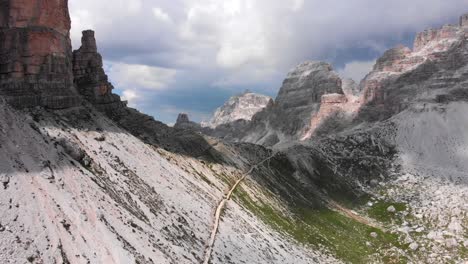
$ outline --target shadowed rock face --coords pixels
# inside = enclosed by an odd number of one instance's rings
[[[335,72],[330,64],[322,62],[306,62],[297,66],[294,70],[289,73],[282,86],[276,99],[276,112],[278,112],[280,118],[273,121],[274,127],[278,127],[288,136],[296,137],[301,135],[308,127],[313,116],[319,112],[322,96],[329,94],[343,94],[342,86],[342,82],[338,74]]]
[[[190,122],[188,115],[186,113],[183,113],[179,114],[177,119],[176,124],[186,123]]]
[[[82,46],[73,52],[73,64],[74,82],[80,94],[82,95],[98,109],[112,115],[120,114],[127,103],[121,101],[119,96],[112,93],[113,88],[112,84],[108,81],[108,76],[104,73],[102,57],[99,53],[98,54],[94,30],[83,31],[82,42]]]
[[[437,29],[429,29],[419,33],[416,37],[413,50],[402,46],[397,47],[386,52],[377,62],[374,68],[360,84],[363,93],[361,99],[363,104],[360,117],[361,120],[372,121],[384,119],[400,112],[419,101],[441,101],[437,98],[444,98],[445,102],[451,98],[459,98],[464,95],[467,101],[466,92],[468,80],[468,71],[466,66],[468,62],[468,47],[466,39],[468,33],[466,25],[468,15],[460,17],[460,25],[447,25]]]
[[[202,129],[200,124],[190,121],[188,114],[184,113],[180,113],[174,126],[174,128],[183,129],[187,129],[195,131],[199,131]]]
[[[322,62],[306,62],[299,65],[290,72],[284,82],[274,103],[270,105],[264,110],[253,117],[251,125],[245,134],[242,140],[249,142],[267,145],[274,145],[284,140],[293,140],[298,139],[310,128],[311,119],[319,112],[322,96],[328,94],[343,94],[342,85],[342,81],[330,64]]]
[[[334,72],[332,67],[330,64],[323,62],[306,62],[299,65],[289,73],[282,86],[276,99],[276,103],[278,107],[286,111],[295,111],[295,108],[310,107],[314,104],[319,103],[323,94],[339,93],[342,94],[341,85],[341,80],[337,73]]]
[[[146,143],[166,149],[176,153],[181,153],[186,155],[197,156],[202,154],[205,150],[209,148],[209,144],[201,136],[194,132],[186,130],[186,126],[182,125],[181,129],[175,129],[155,120],[153,117],[146,115],[126,106],[126,102],[121,100],[119,96],[112,93],[113,87],[104,71],[103,66],[102,57],[98,52],[95,37],[95,33],[91,30],[83,31],[82,42],[82,46],[73,52],[73,64],[74,82],[80,94],[97,109],[112,119],[123,128]],[[188,121],[188,117],[186,117],[188,123],[181,123],[193,125],[195,123]]]
[[[71,107],[79,104],[79,98],[73,86],[73,80],[71,52],[71,44],[69,33],[71,23],[68,11],[68,2],[64,0],[53,0],[30,1],[10,0],[11,1],[0,1],[0,95],[4,96],[13,106],[22,107],[42,106],[59,109]]]

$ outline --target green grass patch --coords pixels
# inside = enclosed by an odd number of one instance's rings
[[[461,246],[459,251],[461,259],[468,259],[468,248],[467,248],[462,245]]]
[[[407,205],[403,203],[397,203],[381,201],[376,201],[367,211],[367,215],[368,213],[369,217],[373,218],[383,223],[390,223],[395,222],[399,223],[402,219],[397,213],[407,211]],[[395,213],[390,212],[389,213],[387,209],[391,206],[392,206],[396,209]]]
[[[348,263],[372,263],[371,255],[381,252],[386,249],[394,247],[403,247],[398,241],[398,236],[393,234],[386,233],[379,229],[368,226],[334,211],[324,208],[320,209],[302,208],[296,208],[292,209],[292,216],[287,216],[267,204],[260,202],[255,203],[242,188],[238,188],[233,197],[241,202],[246,208],[280,233],[290,236],[302,244],[314,246],[323,246],[327,248],[338,258]],[[391,259],[382,255],[380,259],[386,263],[406,263],[407,259]],[[377,237],[373,238],[369,235],[373,232],[377,233]]]

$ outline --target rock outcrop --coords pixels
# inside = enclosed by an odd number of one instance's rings
[[[430,29],[418,34],[416,37],[413,50],[402,46],[397,47],[386,52],[377,62],[374,68],[360,84],[360,88],[363,92],[361,100],[363,105],[360,116],[360,120],[372,121],[384,119],[402,111],[417,102],[444,100],[450,98],[464,96],[468,87],[468,72],[467,68],[468,54],[466,15],[460,17],[460,25],[447,25],[437,29]]]
[[[209,144],[197,133],[193,131],[186,125],[181,127],[175,128],[170,127],[156,120],[151,116],[139,112],[138,110],[127,107],[127,103],[122,101],[120,97],[112,92],[113,87],[104,71],[102,57],[98,52],[95,36],[95,33],[91,30],[83,31],[82,42],[82,46],[73,52],[73,64],[74,82],[80,95],[95,108],[110,118],[127,131],[149,144],[169,150],[176,153],[181,153],[185,155],[197,156],[204,152],[209,148]],[[200,128],[200,126],[190,121],[192,127]]]
[[[468,14],[465,14],[461,16],[460,19],[459,25],[462,27],[468,26]]]
[[[190,121],[188,114],[184,113],[180,113],[178,116],[178,117],[174,126],[174,128],[191,130],[196,131],[200,131],[201,129],[201,125],[195,122]]]
[[[359,85],[353,79],[347,78],[342,80],[342,89],[347,98],[353,100],[357,100],[360,95],[361,91],[359,89]]]
[[[68,0],[12,0],[0,2],[1,7],[0,18],[0,94],[11,104],[18,107],[25,107],[42,106],[55,109],[60,109],[75,106],[81,102],[73,84],[71,45],[69,34],[71,24],[68,9]]]
[[[311,121],[315,115],[319,112],[322,98],[325,94],[337,94],[344,95],[342,87],[342,81],[330,64],[322,62],[306,62],[299,65],[292,70],[284,81],[282,86],[275,101],[263,110],[255,115],[243,134],[239,135],[240,140],[255,143],[272,146],[284,141],[296,140],[302,138],[305,133],[310,130]]]
[[[306,62],[301,64],[289,73],[283,84],[275,101],[275,105],[274,110],[279,118],[275,118],[271,123],[274,128],[278,129],[287,136],[296,136],[301,134],[308,126],[312,117],[319,111],[322,96],[326,94],[343,94],[342,86],[342,82],[338,74],[335,72],[330,64],[322,62]]]
[[[215,128],[224,124],[228,124],[239,120],[243,120],[250,121],[255,114],[267,107],[268,104],[273,100],[268,96],[253,93],[249,91],[245,91],[243,94],[236,96],[231,97],[225,104],[216,110],[211,120],[206,124],[201,124],[208,127]]]
[[[90,30],[83,31],[82,40],[82,46],[73,52],[73,64],[74,82],[80,94],[87,100],[100,110],[105,112],[110,115],[120,115],[125,106],[127,102],[123,102],[118,95],[112,93],[113,87],[104,71],[102,57],[98,52],[94,31]]]

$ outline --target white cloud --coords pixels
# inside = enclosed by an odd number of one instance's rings
[[[142,0],[126,0],[123,2],[123,6],[128,8],[128,11],[131,13],[138,13],[142,8],[143,4]],[[117,1],[117,3],[122,4],[122,1]],[[115,1],[115,0],[113,2],[114,5]]]
[[[250,87],[258,83],[271,83],[271,77],[279,73],[273,68],[265,67],[261,68],[253,67],[244,67],[238,69],[234,71],[230,71],[230,75],[224,75],[211,83],[212,87],[226,88],[233,87]],[[279,87],[263,87],[265,88],[269,88],[268,90],[277,88]]]
[[[269,25],[270,14],[264,11],[270,8],[264,6],[263,0],[258,1],[244,0],[227,0],[223,1],[211,0],[202,0],[200,1],[189,1],[187,14],[180,29],[180,35],[186,41],[202,47],[206,47],[208,51],[212,53],[214,60],[209,63],[214,67],[220,67],[237,72],[242,68],[255,66],[258,70],[265,68],[270,68],[278,61],[275,46],[275,41],[273,38],[279,37],[272,35]],[[284,9],[288,10],[288,2],[275,2],[273,5],[277,10]],[[281,33],[281,31],[276,28],[275,32]],[[231,76],[225,76],[227,79]]]
[[[169,15],[160,8],[154,8],[152,9],[154,17],[159,20],[163,22],[167,23],[171,22],[171,19]]]
[[[302,10],[302,8],[304,4],[304,0],[292,0],[293,3],[292,8],[293,11],[299,11],[301,8]]]
[[[71,19],[73,22],[73,26],[71,30],[71,34],[72,44],[75,49],[79,48],[81,45],[81,41],[82,31],[88,29],[92,29],[95,27],[93,23],[92,17],[92,13],[88,10],[84,10],[80,9],[75,11],[71,13]]]
[[[356,81],[356,82],[360,82],[372,69],[375,63],[375,59],[370,61],[353,61],[349,63],[346,64],[343,69],[338,70],[339,74],[343,77],[346,78],[350,78]]]
[[[122,97],[121,95],[122,100],[127,101],[129,106],[132,107],[137,107],[137,101],[141,98],[137,93],[137,91],[133,90],[124,90],[122,93]]]
[[[160,92],[170,86],[178,92],[199,87],[212,87],[212,93],[225,94],[225,88],[242,90],[254,87],[271,87],[268,92],[276,93],[288,69],[305,60],[325,60],[340,65],[348,63],[341,71],[346,75],[360,80],[370,64],[351,62],[364,60],[381,53],[400,40],[409,41],[411,34],[431,26],[446,23],[456,23],[459,15],[468,8],[468,0],[394,0],[390,1],[360,0],[346,1],[338,0],[135,0],[69,0],[72,23],[72,38],[75,49],[79,45],[82,30],[95,29],[99,49],[105,58],[118,65],[108,74],[118,90],[136,89],[137,93],[142,89]],[[143,100],[150,100],[146,94]],[[367,49],[372,52],[360,52]]]
[[[129,87],[138,87],[138,89],[155,90],[159,90],[168,88],[168,86],[174,79],[176,74],[176,70],[144,65],[109,62],[107,63],[109,71],[108,74],[117,87],[121,87],[125,89]]]

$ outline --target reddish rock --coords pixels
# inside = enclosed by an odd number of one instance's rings
[[[413,52],[408,48],[400,46],[386,52],[377,62],[374,68],[359,85],[363,93],[360,100],[362,104],[359,118],[367,121],[385,119],[407,108],[416,98],[429,95],[443,88],[445,94],[449,87],[465,87],[466,78],[465,67],[468,60],[468,47],[466,43],[468,20],[468,15],[463,15],[460,19],[460,26],[448,25],[438,29],[429,29],[416,35]],[[427,101],[432,99],[426,97]]]
[[[455,38],[458,32],[459,28],[456,26],[447,25],[439,29],[429,29],[417,34],[414,45],[414,51],[419,51],[432,42],[437,42],[441,41],[445,39],[450,39]],[[463,23],[465,22],[460,22]]]
[[[51,108],[68,108],[79,104],[79,97],[73,85],[71,43],[69,35],[70,23],[67,0],[3,0],[0,4],[0,95],[4,96],[12,105],[19,107],[30,107],[39,105]]]
[[[0,27],[13,28],[43,27],[53,29],[64,35],[68,35],[71,27],[71,22],[68,7],[68,0],[2,0],[0,4],[1,11],[0,14]]]
[[[344,94],[325,94],[327,95],[323,95],[321,101],[322,104],[340,104],[347,103],[348,99],[347,98]]]
[[[333,122],[342,123],[347,122],[353,119],[359,110],[360,104],[359,102],[354,100],[354,96],[334,93],[335,94],[326,94],[321,97],[321,103],[319,111],[314,115],[312,116],[309,127],[300,140],[305,140],[309,139],[315,135],[319,129],[326,131],[326,123],[331,121]]]

